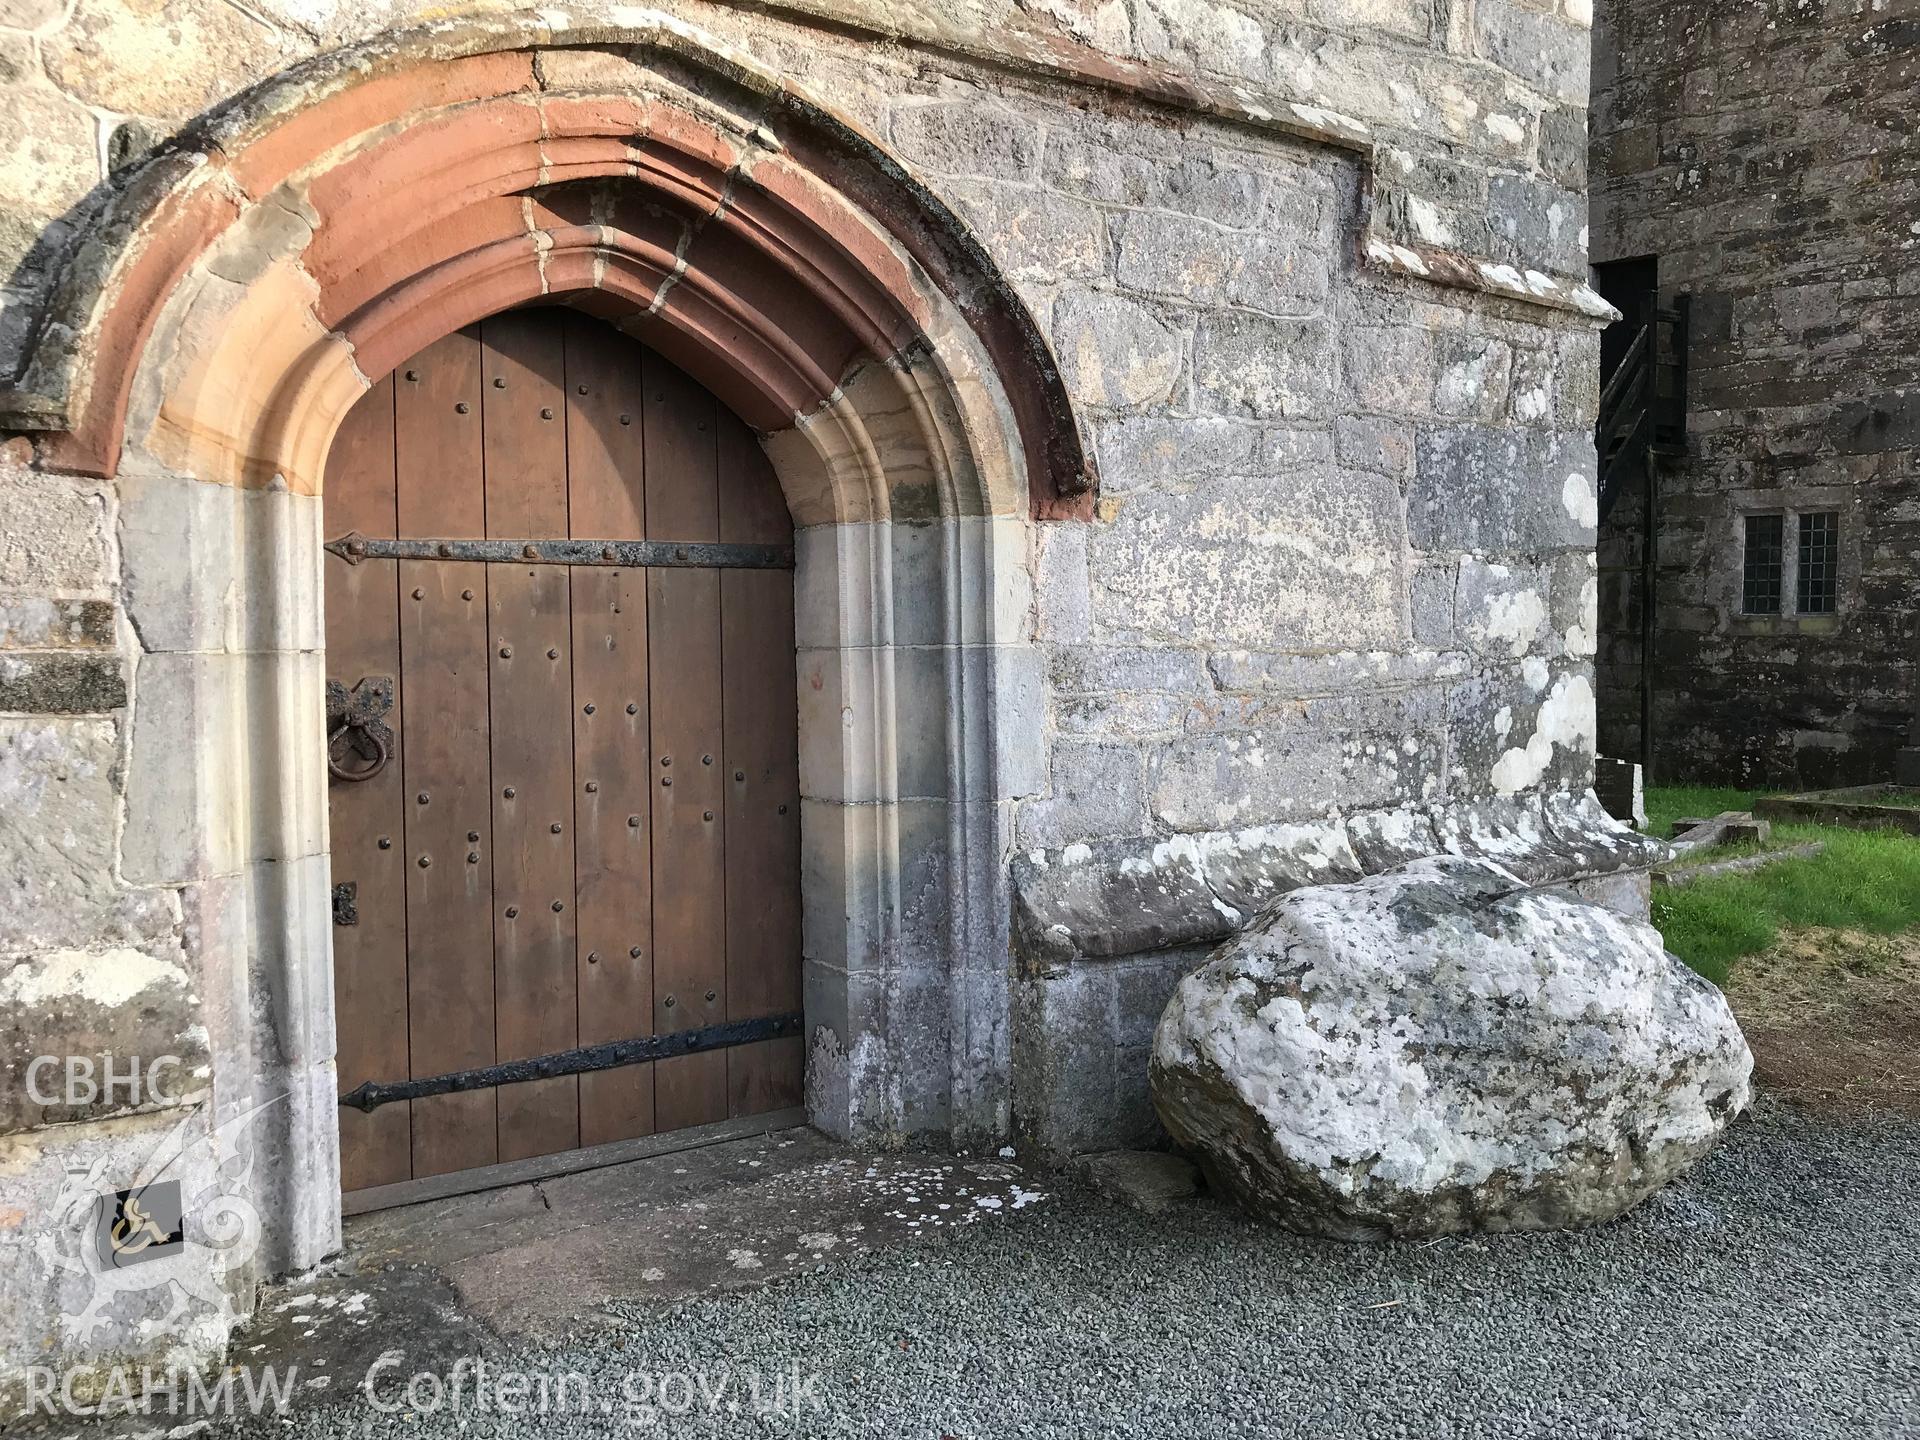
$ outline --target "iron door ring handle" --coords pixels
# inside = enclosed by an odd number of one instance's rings
[[[384,770],[390,757],[390,747],[377,728],[348,721],[336,728],[329,737],[327,753],[328,771],[333,777],[346,782],[358,783],[373,779]],[[336,743],[351,730],[356,730],[376,747],[377,754],[370,766],[360,770],[350,770],[342,766],[335,758]]]

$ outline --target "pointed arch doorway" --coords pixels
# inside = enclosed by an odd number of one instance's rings
[[[1041,523],[1091,516],[1095,478],[1080,419],[1040,326],[964,222],[836,108],[685,21],[636,10],[615,22],[498,14],[386,33],[269,81],[192,125],[129,179],[41,312],[14,400],[48,430],[45,464],[119,485],[121,565],[171,583],[127,587],[126,613],[139,635],[125,767],[125,874],[180,893],[204,987],[218,1115],[251,1118],[263,1275],[314,1266],[340,1246],[342,1120],[335,1040],[351,1067],[358,1038],[338,1033],[330,901],[333,867],[324,679],[362,677],[330,656],[318,588],[341,571],[323,528],[331,442],[367,387],[443,337],[519,306],[560,304],[613,323],[719,395],[759,436],[795,524],[795,690],[800,746],[806,1119],[828,1135],[865,1144],[998,1144],[1011,1130],[1010,881],[1014,807],[1047,785],[1045,660],[1031,633]]]
[[[780,487],[753,433],[711,393],[651,350],[577,310],[537,307],[504,312],[435,341],[374,385],[346,417],[329,454],[324,499],[329,771],[342,1186],[353,1209],[416,1192],[413,1182],[449,1175],[484,1184],[492,1168],[800,1105],[802,1072],[799,795],[793,609],[793,527]]]

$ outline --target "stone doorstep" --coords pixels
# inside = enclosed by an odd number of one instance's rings
[[[430,1371],[444,1377],[461,1361],[511,1369],[514,1349],[619,1326],[619,1312],[735,1293],[979,1224],[999,1224],[1053,1199],[1054,1183],[1008,1151],[978,1155],[868,1152],[797,1127],[588,1171],[358,1216],[346,1222],[343,1253],[313,1272],[262,1288],[253,1319],[229,1342],[227,1364],[298,1372],[290,1412],[356,1399],[368,1371],[391,1351],[403,1356],[376,1379]],[[162,1410],[153,1418],[131,1415],[89,1424],[89,1440],[154,1435],[177,1423]],[[71,1420],[53,1428],[5,1431],[50,1440],[71,1433]]]
[[[1564,887],[1609,877],[1642,877],[1673,854],[1669,845],[1621,826],[1588,794],[1534,795],[1374,812],[1310,823],[1257,826],[1235,831],[1096,842],[1016,855],[1013,868],[1015,946],[1022,973],[1031,978],[1057,974],[1076,962],[1218,943],[1237,932],[1270,900],[1305,885],[1351,882],[1417,858],[1444,854],[1491,860],[1512,871],[1525,886]]]

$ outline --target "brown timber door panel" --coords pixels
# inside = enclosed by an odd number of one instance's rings
[[[791,569],[513,561],[521,546],[476,559],[425,544],[398,558],[352,557],[336,542],[327,559],[328,676],[349,690],[368,676],[392,678],[391,755],[371,779],[332,782],[335,975],[341,1092],[798,1012],[800,1007],[799,822]],[[329,461],[325,521],[328,537],[405,542],[606,540],[791,546],[791,520],[758,442],[715,397],[655,354],[591,319],[556,308],[509,312],[436,342],[372,388],[345,420]],[[650,1061],[341,1108],[343,1186],[351,1191],[799,1104],[804,1042],[791,1033]]]
[[[409,885],[404,966],[412,1074],[435,1074],[494,1063],[492,827],[488,755],[473,737],[488,708],[488,585],[484,567],[430,559],[401,561],[403,707],[420,733],[405,768],[405,830],[400,857]],[[481,348],[477,335],[465,332],[446,337],[417,356],[393,377],[400,536],[486,538],[486,508],[481,427]],[[413,1119],[412,1176],[490,1165],[499,1159],[495,1094],[483,1090],[411,1101]],[[359,1018],[342,1004],[336,1021],[343,1036]],[[329,559],[328,582],[344,567]],[[346,1188],[358,1188],[343,1163]],[[330,493],[325,518],[333,523]]]
[[[386,768],[367,782],[331,784],[330,811],[336,918],[348,885],[356,923],[333,928],[336,1016],[355,1016],[355,1023],[338,1027],[336,1061],[343,1088],[404,1071],[408,1063],[407,871],[395,839],[404,833],[406,740],[398,585],[407,562],[377,559],[351,568],[329,558],[326,576],[326,641],[330,675],[351,687],[368,675],[396,676],[395,701],[387,721],[396,738]],[[391,377],[376,384],[345,419],[330,452],[325,504],[327,522],[376,537],[396,534],[394,381]],[[397,1105],[367,1113],[341,1109],[341,1169],[361,1186],[405,1180],[411,1173],[409,1107]]]

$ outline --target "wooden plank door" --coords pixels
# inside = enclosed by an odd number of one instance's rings
[[[386,768],[368,781],[330,784],[330,820],[336,923],[332,934],[336,1016],[354,1018],[338,1025],[336,1066],[342,1090],[409,1072],[409,1030],[404,772],[408,753],[400,646],[400,560],[376,560],[349,567],[330,557],[326,572],[326,634],[328,675],[351,689],[368,677],[396,677],[395,702],[387,720],[395,738]],[[377,383],[346,417],[330,451],[324,505],[328,525],[378,538],[396,535],[394,378]],[[349,1186],[392,1183],[412,1175],[410,1108],[397,1104],[368,1113],[340,1110],[341,1165]]]
[[[333,785],[334,881],[355,886],[354,923],[335,925],[336,994],[342,1088],[442,1075],[599,1044],[797,1013],[800,1005],[797,757],[791,571],[474,561],[430,543],[410,558],[327,561],[329,676],[350,688],[368,675],[393,678],[393,756],[374,780]],[[410,541],[668,540],[791,545],[791,519],[754,436],[712,395],[664,360],[598,322],[563,310],[507,312],[435,343],[371,389],[345,422],[328,464],[327,534]],[[795,1035],[644,1064],[403,1100],[342,1116],[343,1185],[354,1190],[792,1106],[800,1101],[803,1043]]]
[[[496,1060],[492,953],[494,940],[490,771],[486,751],[473,743],[473,727],[488,707],[488,578],[485,568],[437,559],[401,561],[403,712],[416,733],[405,770],[406,986],[411,1078],[491,1064]],[[395,441],[399,536],[468,539],[486,537],[480,339],[471,330],[443,338],[400,368],[395,385]],[[489,1165],[499,1159],[495,1093],[479,1091],[413,1100],[413,1177]],[[343,1034],[355,1018],[343,1012],[338,1022]]]

